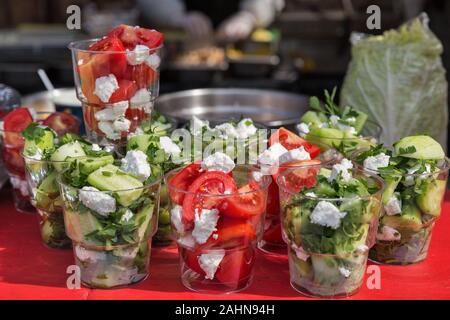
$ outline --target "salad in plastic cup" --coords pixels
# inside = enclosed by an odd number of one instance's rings
[[[74,42],[69,45],[72,55],[75,82],[78,98],[82,103],[83,113],[88,139],[93,142],[103,145],[125,143],[128,133],[134,132],[141,122],[150,118],[154,103],[159,93],[159,72],[161,60],[161,51],[163,40],[163,36],[159,31],[122,25],[113,29],[104,38]]]
[[[145,124],[133,134],[129,136],[126,148],[129,151],[142,151],[147,157],[147,161],[151,168],[152,172],[157,172],[164,174],[182,165],[173,162],[173,158],[177,156],[181,153],[181,148],[178,146],[177,141],[173,141],[169,136],[171,129],[170,124],[163,115],[159,115],[154,121]],[[168,193],[166,185],[163,181],[161,184],[159,213],[158,226],[158,230],[153,239],[153,245],[166,245],[171,243],[173,239],[172,235],[170,219]]]
[[[25,173],[25,165],[22,153],[25,142],[22,132],[26,129],[28,125],[36,121],[43,125],[50,127],[59,134],[63,134],[69,132],[78,133],[80,122],[73,116],[67,113],[53,112],[55,113],[35,113],[24,107],[13,110],[4,116],[0,121],[2,125],[0,132],[2,151],[2,160],[9,176],[13,189],[13,199],[16,210],[20,212],[31,213],[36,212],[30,202],[30,194]]]
[[[268,195],[266,217],[263,239],[258,243],[258,248],[266,253],[283,255],[287,254],[286,243],[282,240],[280,215],[279,194],[276,180],[279,174],[291,168],[312,165],[316,165],[322,163],[331,163],[337,159],[337,153],[332,149],[321,154],[320,148],[308,142],[294,133],[284,128],[280,128],[270,136],[268,143],[269,148],[260,154],[258,158],[258,164],[262,172],[272,176],[273,180],[268,189]]]
[[[270,177],[260,175],[259,169],[249,166],[234,165],[233,161],[223,153],[216,153],[204,159],[202,163],[193,163],[183,168],[169,172],[165,178],[169,193],[170,201],[170,211],[172,226],[179,250],[181,265],[181,279],[183,284],[191,290],[199,292],[220,293],[228,293],[244,290],[252,283],[256,245],[262,235],[267,196],[267,189],[271,181]]]
[[[383,208],[379,223],[375,246],[371,250],[369,256],[371,260],[381,263],[403,265],[416,263],[424,260],[427,256],[433,228],[442,211],[442,203],[446,190],[450,160],[446,158],[443,150],[437,141],[428,136],[410,136],[402,139],[394,145],[394,151],[389,150],[380,145],[355,154],[354,161],[367,171],[377,174],[385,180],[385,188],[382,198]]]
[[[144,157],[139,152],[134,151],[118,162],[99,165],[95,163],[87,172],[83,170],[88,163],[76,158],[60,176],[60,189],[64,205],[64,219],[67,236],[72,240],[76,264],[81,268],[81,280],[84,285],[95,288],[112,288],[129,285],[140,281],[148,277],[148,272],[152,238],[157,228],[160,182],[160,174],[152,173]]]
[[[332,166],[322,165],[291,169],[282,173],[277,180],[279,186],[283,237],[289,247],[288,254],[291,286],[296,290],[308,296],[329,297],[350,296],[358,291],[363,282],[371,238],[371,227],[373,220],[378,218],[381,207],[381,197],[383,189],[383,181],[375,175],[353,167],[352,162],[345,158],[340,162]]]
[[[70,166],[70,162],[77,158],[83,164],[82,168],[83,172],[87,173],[97,166],[114,162],[113,156],[96,145],[91,144],[74,134],[66,134],[58,137],[55,131],[48,127],[37,123],[32,123],[21,133],[25,138],[25,144],[22,156],[25,160],[26,176],[31,193],[31,204],[37,209],[42,240],[48,246],[52,248],[71,248],[71,241],[66,235],[63,216],[63,202],[61,198],[58,183],[58,175]]]
[[[364,149],[376,144],[383,130],[377,123],[368,120],[368,115],[349,106],[340,107],[334,101],[336,93],[336,87],[331,94],[325,89],[325,102],[323,106],[317,97],[310,97],[310,106],[312,110],[305,113],[300,120],[300,124],[297,127],[298,133],[309,142],[319,146],[322,151],[331,149],[335,149],[341,153],[343,157],[347,157],[357,150]]]

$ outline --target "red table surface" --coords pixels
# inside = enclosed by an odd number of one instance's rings
[[[309,299],[290,288],[287,259],[283,257],[270,257],[258,252],[253,284],[243,292],[226,295],[213,295],[194,293],[184,288],[180,281],[178,254],[175,246],[153,249],[150,266],[150,276],[145,281],[124,289],[106,290],[84,288],[71,290],[67,289],[66,284],[67,277],[66,268],[74,263],[71,250],[62,250],[50,249],[41,244],[36,216],[18,213],[14,209],[11,199],[11,190],[7,188],[0,191],[0,299],[78,299],[82,300],[105,299],[224,299]],[[450,299],[450,191],[446,196],[442,217],[436,224],[428,258],[425,262],[409,266],[380,266],[381,282],[381,289],[368,289],[365,283],[360,292],[347,299]]]

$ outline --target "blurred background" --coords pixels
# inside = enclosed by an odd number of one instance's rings
[[[324,88],[340,85],[350,58],[349,34],[352,30],[366,32],[367,6],[377,4],[381,9],[381,31],[395,27],[424,10],[428,13],[431,19],[431,27],[444,44],[445,50],[444,63],[448,69],[450,62],[450,1],[440,0],[405,0],[401,1],[381,0],[279,0],[245,1],[221,0],[217,1],[153,0],[95,0],[0,0],[0,82],[16,88],[22,94],[34,93],[45,89],[36,72],[38,68],[45,69],[55,87],[73,87],[73,79],[70,53],[66,46],[70,41],[100,35],[113,26],[123,23],[154,27],[164,32],[166,37],[164,62],[161,77],[161,94],[186,89],[204,87],[235,87],[270,88],[307,94],[320,94]],[[67,17],[66,8],[73,3],[82,7],[82,30],[68,30],[65,25]],[[250,5],[260,16],[257,22],[246,20],[240,9]],[[221,33],[222,37],[210,35],[213,27],[217,31],[214,35]],[[254,2],[262,3],[259,8]]]

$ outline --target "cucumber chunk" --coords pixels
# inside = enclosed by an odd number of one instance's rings
[[[305,135],[305,139],[314,144],[317,144],[322,150],[326,150],[330,148],[336,148],[340,146],[344,137],[344,133],[340,130],[331,128],[317,128],[313,127],[308,134]]]
[[[391,227],[395,229],[419,231],[421,229],[422,225],[421,212],[413,202],[407,202],[402,205],[402,210],[401,215],[397,215],[391,216],[385,215],[382,219],[382,223]]]
[[[91,185],[102,191],[115,191],[117,200],[122,206],[127,207],[140,197],[143,192],[143,186],[142,182],[120,170],[119,168],[111,164],[102,167],[91,173],[87,178],[87,182]],[[120,190],[128,190],[126,191],[118,191]]]
[[[75,141],[71,143],[65,144],[60,147],[53,153],[51,157],[51,161],[54,161],[53,165],[58,172],[62,171],[65,167],[63,163],[57,163],[60,162],[65,161],[68,159],[66,158],[82,157],[86,156],[86,155],[81,145],[78,141]]]
[[[401,180],[401,176],[388,176],[384,178],[385,184],[385,188],[382,195],[382,202],[385,206],[386,205],[392,197],[398,185]]]
[[[431,137],[423,135],[416,136],[411,136],[403,138],[394,145],[395,149],[395,153],[404,157],[424,160],[431,159],[439,160],[444,158],[445,154],[443,149],[439,143]],[[408,149],[411,149],[411,152],[408,152]]]
[[[314,126],[320,126],[322,123],[317,113],[317,112],[312,111],[308,111],[301,117],[300,122],[302,123],[311,124]]]
[[[42,153],[53,148],[54,144],[54,133],[48,128],[43,128],[37,127],[33,130],[39,130],[41,135],[38,139],[26,139],[24,146],[24,154],[27,156],[33,156],[38,152]]]
[[[423,213],[431,215],[435,217],[439,216],[441,212],[441,203],[446,190],[446,181],[442,180],[432,180],[425,184],[424,188],[421,193],[416,199],[417,205],[421,209]]]
[[[334,258],[326,256],[312,255],[311,257],[312,265],[314,272],[314,281],[320,284],[325,285],[333,285],[337,284],[341,281],[343,277],[339,271],[339,266],[337,262]]]
[[[343,113],[343,117],[347,117],[350,110],[358,115],[356,116],[355,117],[355,122],[353,125],[353,126],[356,130],[357,134],[360,134],[368,118],[368,115],[360,111],[354,109],[347,106],[344,110]]]
[[[150,141],[151,136],[147,134],[142,134],[140,135],[133,136],[128,140],[127,145],[127,151],[134,150],[139,150],[145,153],[147,150],[151,142]]]
[[[152,219],[154,213],[154,209],[155,207],[153,203],[151,203],[145,206],[136,213],[135,220],[135,225],[137,228],[137,232],[138,240],[139,242],[145,240],[145,239],[149,232],[153,231],[153,227],[150,223]]]
[[[79,213],[66,210],[65,215],[65,223],[67,232],[69,237],[73,240],[77,242],[81,242],[86,243],[92,242],[91,239],[88,239],[87,235],[102,228],[102,226],[98,219],[91,213],[87,212]]]
[[[83,174],[88,175],[99,168],[114,163],[114,158],[111,154],[106,156],[98,157],[89,157],[81,159],[78,160],[80,170]]]

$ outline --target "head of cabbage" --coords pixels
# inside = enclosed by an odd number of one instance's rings
[[[341,93],[341,105],[350,105],[356,109],[367,113],[370,119],[380,124],[383,130],[380,142],[390,146],[402,137],[419,134],[427,134],[439,141],[445,148],[447,137],[448,111],[447,101],[448,88],[441,56],[443,48],[441,43],[428,27],[428,16],[424,13],[418,17],[406,23],[395,30],[389,30],[378,36],[371,36],[360,34],[352,34],[352,59],[346,74]]]

